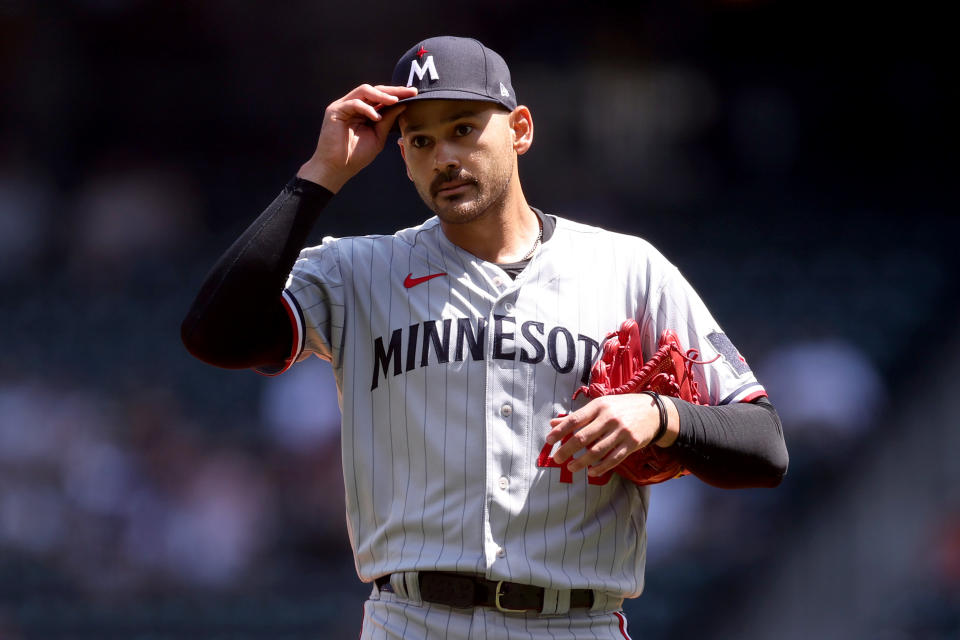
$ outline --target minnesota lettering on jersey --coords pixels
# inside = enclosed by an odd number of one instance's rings
[[[393,377],[432,362],[444,364],[453,360],[459,362],[468,357],[475,361],[485,359],[486,332],[489,325],[484,317],[430,320],[393,330],[387,340],[383,336],[375,338],[371,392],[377,388],[382,377],[392,370]],[[581,377],[582,384],[588,384],[591,363],[600,346],[594,338],[574,333],[565,327],[557,326],[547,329],[542,321],[529,320],[518,325],[515,317],[494,315],[491,358],[533,364],[547,361],[558,373],[570,373],[579,358],[585,364]]]

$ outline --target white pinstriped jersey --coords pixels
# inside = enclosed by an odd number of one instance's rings
[[[612,474],[588,482],[585,470],[572,474],[540,457],[551,418],[574,409],[570,397],[586,379],[603,337],[629,316],[638,320],[648,356],[664,328],[676,329],[682,343],[709,359],[721,351],[725,357],[693,371],[712,405],[752,399],[765,393],[701,301],[676,268],[644,240],[557,218],[556,231],[514,281],[499,266],[481,260],[449,242],[435,217],[421,225],[386,236],[326,238],[320,246],[302,250],[283,292],[298,331],[292,361],[314,354],[331,361],[338,384],[342,417],[342,448],[348,527],[359,575],[365,582],[391,572],[421,570],[457,571],[553,588],[592,588],[627,597],[639,595],[643,585],[649,491]]]

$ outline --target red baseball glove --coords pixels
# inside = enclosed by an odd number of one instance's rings
[[[607,395],[653,391],[663,395],[675,397],[697,404],[708,404],[701,401],[697,382],[693,379],[692,370],[693,364],[707,364],[714,361],[700,361],[697,349],[684,350],[674,330],[665,330],[660,338],[657,351],[644,362],[638,325],[633,319],[626,319],[619,330],[608,335],[604,343],[602,356],[592,368],[589,385],[581,387],[574,395],[575,400],[581,393],[592,399]],[[638,485],[655,484],[690,473],[674,457],[669,450],[651,444],[630,455],[613,470]]]

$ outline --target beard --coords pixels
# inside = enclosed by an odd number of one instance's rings
[[[461,168],[451,169],[437,174],[427,187],[416,186],[422,199],[441,221],[450,224],[463,224],[471,222],[494,210],[504,202],[513,173],[513,164],[509,161],[495,163],[487,174],[481,178]],[[450,195],[438,194],[443,183],[465,183],[465,188],[458,193]]]

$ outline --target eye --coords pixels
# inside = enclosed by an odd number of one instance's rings
[[[455,128],[454,132],[458,136],[464,136],[469,135],[473,130],[473,126],[466,124],[458,124]]]
[[[429,144],[429,139],[425,136],[417,135],[412,137],[410,143],[415,148],[423,148]]]

